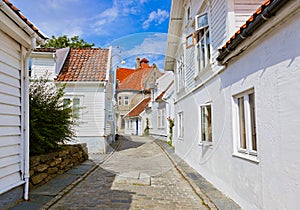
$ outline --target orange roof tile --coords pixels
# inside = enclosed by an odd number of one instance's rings
[[[150,68],[140,68],[136,70],[121,82],[118,86],[118,90],[136,90],[140,91],[144,89],[145,81],[149,73],[151,72],[152,68],[152,67]]]
[[[116,78],[118,80],[121,82],[123,82],[127,77],[133,73],[134,73],[135,70],[133,69],[123,68],[119,68],[115,71],[117,71]]]
[[[150,102],[151,98],[146,98],[144,99],[131,110],[124,118],[130,117],[134,117],[138,116],[143,112],[145,108],[148,104]]]
[[[266,0],[256,11],[252,14],[246,22],[246,23],[241,26],[239,30],[237,30],[237,31],[226,43],[221,49],[221,50],[225,50],[228,46],[237,36],[238,35],[245,29],[247,28],[249,24],[255,20],[255,19],[264,9],[266,7],[270,4],[270,0]]]
[[[57,81],[104,81],[106,78],[106,74],[108,66],[109,56],[109,49],[85,48],[81,49],[77,49],[73,48],[74,49],[70,49],[69,53],[61,70],[56,80]]]
[[[48,38],[44,35],[43,35],[41,31],[39,31],[39,29],[32,24],[20,11],[17,7],[12,4],[9,0],[1,0],[4,2],[15,12],[15,14],[19,16],[30,28],[34,31],[43,39],[47,39]]]

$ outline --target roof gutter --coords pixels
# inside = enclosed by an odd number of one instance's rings
[[[263,5],[261,8],[263,11],[255,17],[251,16],[255,19],[253,21],[249,23],[249,21],[246,22],[246,26],[242,26],[240,29],[240,33],[238,34],[236,33],[231,39],[229,44],[225,44],[227,45],[219,50],[219,56],[217,57],[217,61],[223,61],[225,58],[227,56],[239,46],[246,38],[250,36],[259,28],[270,18],[275,15],[276,12],[286,4],[289,0],[273,0],[269,5],[265,7]]]
[[[37,45],[44,44],[47,37],[39,32],[41,31],[35,31],[21,19],[21,17],[16,14],[8,5],[1,0],[0,3],[0,8],[4,10],[15,23],[31,37],[35,37],[37,43],[35,44]]]

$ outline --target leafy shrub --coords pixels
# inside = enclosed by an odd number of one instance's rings
[[[36,78],[31,81],[29,89],[29,96],[30,118],[30,155],[42,154],[54,151],[59,149],[61,145],[65,143],[66,140],[72,140],[75,134],[73,128],[74,122],[72,119],[72,110],[68,104],[64,105],[63,101],[64,91],[65,86],[58,88],[52,83],[48,81],[47,75],[40,78]]]
[[[143,135],[146,136],[150,135],[149,134],[149,129],[150,131],[149,124],[149,120],[150,119],[146,118],[146,127],[144,129]]]
[[[172,145],[173,132],[173,128],[175,124],[174,121],[175,120],[169,117],[167,119],[169,123],[169,140],[171,141],[167,141]]]

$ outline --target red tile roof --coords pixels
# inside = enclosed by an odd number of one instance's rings
[[[139,91],[143,90],[145,85],[145,81],[149,73],[151,72],[152,68],[152,67],[150,68],[141,68],[136,70],[121,82],[118,86],[118,90],[135,90]]]
[[[217,58],[218,61],[221,61],[244,40],[248,37],[252,35],[253,31],[257,30],[263,23],[259,20],[263,19],[265,21],[269,18],[275,15],[276,12],[285,5],[288,1],[286,0],[279,1],[273,0],[266,0],[251,16],[240,28],[226,43],[220,50],[219,48],[219,55]],[[252,30],[254,30],[250,33],[246,31],[252,26],[253,26]],[[261,23],[258,24],[254,27],[253,25],[256,21]],[[241,39],[240,40],[242,41],[235,41],[237,40]]]
[[[144,99],[131,110],[124,118],[132,117],[136,117],[140,115],[144,110],[146,106],[147,106],[151,99],[152,98],[146,98]]]
[[[242,25],[238,31],[230,38],[222,48],[223,49],[225,49],[232,41],[233,40],[238,36],[236,35],[239,35],[243,29],[247,28],[247,27],[250,23],[254,21],[254,20],[264,9],[266,7],[270,4],[270,0],[268,0],[264,2],[251,16],[246,22],[246,23]]]
[[[134,73],[135,70],[134,69],[122,68],[118,68],[117,70],[116,79],[119,80],[120,83],[122,83],[127,77],[133,73]]]
[[[58,76],[56,81],[104,81],[106,78],[106,74],[108,66],[109,56],[109,49],[85,48],[81,49],[77,49],[73,48],[74,49],[70,49],[69,53],[61,70]]]
[[[48,38],[44,35],[43,35],[41,31],[39,31],[39,29],[35,26],[21,13],[19,9],[15,6],[8,0],[1,0],[4,2],[15,12],[15,14],[19,16],[30,28],[34,31],[43,39],[47,39]]]

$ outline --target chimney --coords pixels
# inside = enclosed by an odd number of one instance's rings
[[[138,57],[137,56],[136,61],[135,69],[141,68],[140,58]]]
[[[149,65],[149,61],[145,58],[144,58],[139,62],[141,63],[141,67],[144,68],[149,68],[150,66]]]

